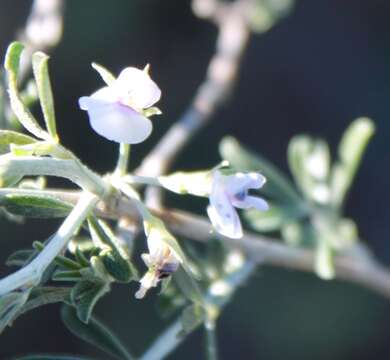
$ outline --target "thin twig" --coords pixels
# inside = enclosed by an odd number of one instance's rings
[[[196,133],[207,124],[218,107],[227,100],[234,85],[242,56],[248,41],[250,33],[242,9],[243,0],[238,0],[229,5],[217,2],[211,12],[207,13],[207,17],[212,19],[218,25],[218,33],[216,51],[209,63],[206,78],[199,88],[190,106],[180,119],[173,125],[144,160],[135,173],[145,176],[159,176],[167,171],[179,153]],[[161,203],[161,189],[149,187],[146,194],[146,200],[149,206],[158,207]],[[194,1],[195,5],[200,1]]]

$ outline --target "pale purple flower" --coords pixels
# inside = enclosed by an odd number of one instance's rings
[[[269,207],[267,203],[264,199],[249,194],[249,189],[258,189],[262,187],[266,181],[265,177],[258,173],[253,172],[249,173],[238,173],[231,175],[225,175],[219,170],[215,170],[213,176],[211,190],[209,198],[210,204],[207,210],[211,223],[218,232],[223,235],[232,238],[241,238],[243,234],[241,222],[239,217],[235,208],[246,209],[255,208],[261,211],[266,211]]]
[[[148,109],[160,99],[161,91],[154,81],[150,77],[146,69],[142,70],[132,67],[128,67],[121,72],[117,79],[111,81],[104,87],[95,92],[90,96],[80,97],[79,102],[80,109],[88,111],[90,123],[93,129],[102,136],[110,140],[121,143],[134,144],[142,142],[151,134],[152,128],[152,123],[144,114],[144,110]]]

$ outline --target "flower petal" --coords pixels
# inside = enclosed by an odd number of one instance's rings
[[[233,196],[238,193],[245,191],[251,188],[258,189],[262,187],[266,181],[265,177],[258,173],[252,172],[250,173],[237,173],[233,175],[224,176],[224,175],[221,176],[225,188],[228,193]]]
[[[241,223],[238,215],[236,211],[230,202],[228,198],[224,192],[214,188],[210,196],[210,205],[207,209],[208,215],[212,224],[219,233],[225,236],[232,238],[240,238],[243,236]]]
[[[122,71],[112,86],[121,100],[126,103],[133,105],[138,109],[144,109],[149,107],[156,103],[161,98],[161,91],[157,85],[145,71],[132,67],[128,67]]]
[[[102,136],[112,141],[130,144],[136,144],[145,140],[150,134],[152,130],[152,124],[150,120],[135,111],[129,107],[116,103],[96,99],[92,97],[81,97],[79,101],[80,108],[88,111],[90,123],[93,129]]]
[[[263,199],[259,197],[251,196],[246,196],[243,200],[239,200],[235,198],[232,199],[232,203],[235,207],[243,209],[255,208],[261,211],[266,211],[270,208],[269,207],[268,203]]]

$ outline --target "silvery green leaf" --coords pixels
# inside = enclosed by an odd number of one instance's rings
[[[35,194],[26,195],[24,194],[13,193],[5,195],[0,195],[0,206],[2,206],[10,213],[27,217],[42,218],[50,218],[65,217],[69,213],[73,206],[73,205],[53,197],[45,195]]]
[[[307,165],[312,149],[313,143],[313,139],[306,135],[299,135],[292,138],[289,143],[288,148],[288,161],[291,172],[298,187],[299,187],[303,194],[310,198],[310,194],[314,185],[312,177],[309,174]]]
[[[232,167],[238,171],[257,171],[266,177],[267,182],[261,190],[261,192],[283,202],[289,201],[294,204],[300,203],[302,200],[285,174],[284,174],[266,159],[257,154],[252,153],[239,144],[237,140],[231,137],[225,137],[220,144],[219,150],[222,158],[228,161]]]
[[[48,70],[48,61],[49,57],[42,52],[35,52],[32,57],[32,63],[33,71],[37,86],[40,102],[46,125],[47,130],[55,142],[59,141],[58,140],[58,136],[56,128],[56,123],[54,105],[53,96],[50,81]]]
[[[314,139],[306,135],[299,135],[292,138],[288,147],[288,162],[296,183],[307,199],[314,201],[318,203],[325,204],[329,202],[330,196],[328,181],[330,158],[330,153],[327,143],[320,139]]]
[[[15,131],[9,130],[0,130],[0,153],[6,153],[10,151],[10,145],[13,144],[22,145],[31,144],[37,141],[37,140],[29,136]]]
[[[19,311],[26,302],[29,296],[29,291],[18,292],[17,291],[8,293],[4,295],[0,296],[0,335],[6,327],[12,324],[12,322]]]
[[[333,204],[337,206],[341,206],[352,183],[368,143],[375,131],[375,127],[371,119],[365,118],[359,118],[350,125],[344,133],[340,143],[338,151],[339,155],[339,161],[334,166],[332,170],[331,183],[331,195]]]
[[[103,80],[107,85],[109,85],[115,81],[115,77],[111,72],[101,65],[100,65],[96,63],[92,63],[92,67],[97,71]]]
[[[73,288],[71,292],[71,301],[75,306],[77,310],[77,315],[80,320],[85,323],[88,323],[94,307],[99,299],[106,293],[109,291],[109,283],[102,281],[80,280]]]
[[[76,282],[82,279],[82,275],[81,275],[80,271],[76,270],[56,270],[52,277],[52,280],[56,281],[75,282]]]
[[[92,237],[96,240],[97,244],[102,250],[99,256],[106,270],[116,281],[127,282],[138,279],[138,275],[134,266],[133,266],[127,253],[118,242],[114,235],[105,223],[91,216],[88,220],[89,227]]]
[[[65,325],[71,333],[88,343],[119,359],[130,360],[134,358],[128,351],[115,334],[106,326],[104,324],[93,317],[91,317],[88,325],[81,321],[73,308],[65,305],[61,310],[61,317]]]
[[[17,86],[17,78],[21,54],[24,48],[23,44],[17,42],[13,42],[8,47],[5,59],[5,63],[4,65],[7,72],[8,80],[8,87],[11,107],[20,122],[27,130],[38,138],[46,140],[50,140],[51,136],[44,130],[41,127],[30,111],[24,104],[19,93]]]

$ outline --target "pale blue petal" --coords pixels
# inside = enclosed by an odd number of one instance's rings
[[[242,229],[241,223],[238,215],[236,211],[230,202],[227,196],[223,192],[218,190],[214,188],[214,189],[210,195],[210,204],[207,210],[208,215],[212,224],[217,231],[221,234],[228,237],[233,238],[241,238],[243,234]]]
[[[92,97],[81,97],[79,101],[80,108],[88,111],[90,123],[93,129],[100,135],[112,141],[130,144],[136,144],[145,140],[152,133],[152,125],[151,121],[129,107],[120,104],[96,99]]]

